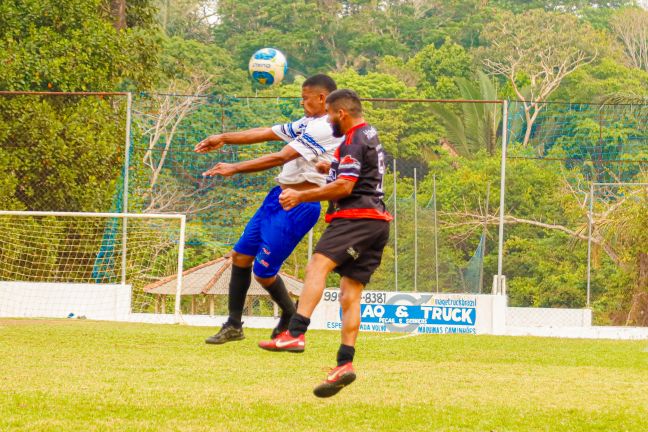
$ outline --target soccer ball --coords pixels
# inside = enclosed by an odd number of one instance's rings
[[[249,72],[253,80],[263,85],[273,85],[278,84],[283,80],[288,68],[288,63],[286,58],[282,52],[273,48],[263,48],[254,53],[250,59],[249,64]]]

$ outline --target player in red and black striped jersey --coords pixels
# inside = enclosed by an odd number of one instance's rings
[[[363,121],[350,129],[346,132],[344,141],[335,152],[326,183],[331,183],[339,179],[344,179],[355,183],[350,195],[335,201],[331,201],[326,216],[326,221],[330,222],[336,218],[391,220],[391,216],[386,211],[385,205],[382,199],[384,195],[383,188],[383,181],[385,170],[385,158],[383,148],[379,141],[376,129]]]
[[[330,397],[355,380],[355,373],[352,363],[355,352],[354,348],[360,325],[360,301],[362,291],[381,262],[382,254],[389,237],[389,221],[393,218],[386,210],[383,200],[384,153],[375,129],[364,121],[360,99],[352,90],[336,90],[327,97],[328,120],[331,124],[334,136],[345,136],[345,140],[337,149],[334,160],[331,164],[326,186],[302,191],[284,190],[278,199],[286,211],[304,202],[330,200],[326,221],[330,223],[317,245],[306,271],[306,278],[297,311],[290,320],[289,329],[270,341],[259,342],[259,346],[265,350],[301,352],[305,349],[305,333],[310,322],[310,318],[324,291],[327,275],[333,270],[341,275],[340,296],[342,311],[342,340],[337,356],[337,366],[331,370],[325,381],[315,388],[314,393],[320,397]]]

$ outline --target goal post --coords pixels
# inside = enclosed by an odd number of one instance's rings
[[[181,318],[182,282],[186,218],[181,214],[147,214],[20,211],[0,211],[0,317],[39,317],[56,318],[71,317],[108,320],[139,320],[136,316],[146,315],[145,321],[179,322]],[[161,301],[160,295],[145,291],[145,286],[168,277],[175,278],[174,302]]]

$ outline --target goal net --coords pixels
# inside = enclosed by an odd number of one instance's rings
[[[185,220],[183,215],[163,214],[76,213],[54,212],[0,211],[0,317],[26,317],[77,318],[119,320],[178,321],[182,305],[182,296],[176,296],[181,286]],[[170,277],[176,279],[172,285],[174,301],[162,301],[159,293],[147,292],[145,288],[151,284]],[[150,319],[141,319],[142,314]]]

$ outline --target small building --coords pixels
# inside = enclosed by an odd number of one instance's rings
[[[191,303],[190,314],[196,314],[196,301],[199,296],[208,296],[209,306],[209,314],[214,316],[216,296],[228,296],[232,261],[230,257],[222,257],[184,271],[183,275],[181,296],[191,296]],[[177,287],[177,275],[172,275],[144,287],[144,292],[156,295],[155,306],[155,313],[161,313],[166,310],[166,296],[170,295],[175,296]],[[269,294],[253,277],[252,282],[248,292],[246,306],[243,314],[250,315],[251,306],[260,300],[271,301]],[[298,298],[303,288],[303,282],[295,277],[279,272],[288,291],[294,298]],[[273,303],[275,317],[278,313],[277,305]]]

